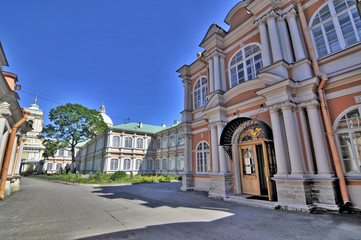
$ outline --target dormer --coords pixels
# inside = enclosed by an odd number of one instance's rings
[[[223,38],[226,36],[227,32],[222,28],[216,24],[212,24],[208,30],[205,36],[200,45],[200,47],[202,47],[207,50],[214,46],[223,48],[224,44],[223,42]]]
[[[227,15],[224,21],[229,25],[230,25],[230,30],[228,31],[231,31],[251,17],[251,15],[249,11],[246,8],[250,1],[241,1],[232,8],[231,10]]]

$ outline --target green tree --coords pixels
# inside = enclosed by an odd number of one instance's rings
[[[99,133],[105,130],[107,126],[100,113],[96,110],[85,107],[79,104],[75,104],[67,103],[66,105],[62,105],[50,110],[49,115],[50,124],[46,125],[43,129],[40,138],[45,138],[45,146],[48,150],[45,156],[54,156],[57,149],[61,149],[67,147],[71,147],[73,172],[76,172],[75,159],[75,148],[77,144],[93,138]]]

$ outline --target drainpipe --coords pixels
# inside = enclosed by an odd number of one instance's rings
[[[26,121],[30,112],[23,109],[22,110],[24,114],[23,118],[15,124],[12,128],[10,137],[8,141],[8,144],[5,156],[2,170],[1,174],[0,191],[0,197],[1,201],[4,197],[4,195],[6,180],[11,156],[15,138],[17,130],[18,127]]]
[[[319,67],[316,56],[315,52],[308,28],[302,5],[302,0],[298,0],[297,3],[298,12],[307,47],[309,52],[312,63],[313,70],[316,76],[319,77],[321,76],[321,81],[318,87],[318,93],[320,100],[321,109],[329,143],[331,149],[332,155],[337,177],[338,177],[342,199],[345,207],[349,207],[352,205],[350,201],[345,179],[341,162],[340,158],[340,154],[338,149],[336,145],[336,141],[327,105],[327,101],[325,97],[324,88],[326,86],[328,78],[326,73],[320,73]]]

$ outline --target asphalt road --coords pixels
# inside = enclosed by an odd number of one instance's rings
[[[22,178],[22,184],[23,190],[0,202],[0,240],[17,239],[49,239],[53,240],[60,239],[165,239],[259,239],[340,239],[344,240],[353,239],[361,239],[361,215],[339,214],[313,214],[267,209],[226,202],[208,198],[206,194],[201,192],[189,192],[185,193],[179,191],[180,183],[143,184],[131,186],[104,186],[100,187],[62,184],[29,178]]]

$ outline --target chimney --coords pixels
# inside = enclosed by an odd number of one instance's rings
[[[161,126],[162,127],[166,127],[166,124],[162,123]]]
[[[139,128],[142,128],[143,127],[143,123],[141,122],[139,122]]]

